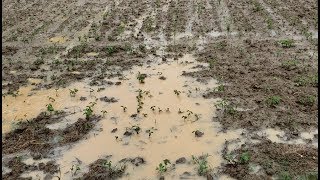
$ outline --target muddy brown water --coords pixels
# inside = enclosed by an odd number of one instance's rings
[[[239,137],[241,131],[236,131],[225,133],[218,133],[220,127],[218,123],[212,122],[212,118],[215,114],[215,104],[218,99],[202,99],[202,92],[214,90],[218,83],[212,79],[205,83],[201,83],[192,78],[181,76],[184,71],[196,71],[195,65],[209,66],[205,64],[201,64],[195,61],[191,55],[186,55],[177,61],[171,60],[165,64],[159,60],[158,66],[146,65],[134,68],[130,71],[124,73],[125,80],[121,80],[121,85],[108,87],[104,90],[97,92],[98,87],[89,87],[86,82],[77,82],[64,89],[52,89],[37,91],[32,91],[33,86],[22,87],[19,91],[19,97],[6,97],[2,99],[7,108],[3,108],[3,132],[8,132],[15,120],[24,119],[29,119],[46,110],[46,105],[51,103],[56,110],[63,110],[77,113],[67,117],[65,121],[47,127],[54,128],[63,128],[67,123],[71,123],[79,117],[84,116],[82,110],[92,102],[97,102],[93,109],[94,113],[101,114],[104,109],[108,112],[98,126],[104,130],[93,132],[87,139],[80,142],[70,149],[63,152],[61,157],[56,160],[60,165],[62,177],[67,179],[72,178],[71,168],[77,158],[82,161],[81,169],[86,169],[87,165],[104,156],[112,154],[111,161],[116,162],[124,158],[143,157],[147,164],[137,167],[129,166],[127,171],[130,175],[123,178],[135,177],[148,178],[157,176],[156,168],[161,161],[168,158],[173,164],[177,158],[184,157],[191,161],[191,155],[197,156],[209,154],[208,161],[212,169],[218,167],[223,160],[220,154],[225,140],[232,139]],[[176,178],[185,171],[195,172],[196,165],[190,164],[186,165],[176,165],[176,170],[166,173],[168,177]],[[143,107],[141,111],[134,119],[130,116],[137,113],[137,97],[139,88],[143,91]],[[123,136],[126,129],[135,125],[141,127],[141,132],[128,137]],[[148,75],[143,84],[139,83],[136,77],[139,71]],[[98,100],[105,95],[109,98],[114,97],[119,102],[111,103]],[[198,130],[205,133],[202,137],[196,137],[192,132]],[[69,89],[79,89],[75,97],[70,96]],[[30,84],[40,83],[35,79],[29,79]],[[144,131],[154,129],[151,136]],[[81,96],[87,97],[87,101],[80,101]],[[119,129],[114,133],[110,133],[114,128]],[[175,94],[174,90],[180,91],[179,95]],[[121,106],[127,107],[126,113]],[[187,111],[193,111],[189,117]],[[109,81],[118,82],[117,78]],[[156,110],[149,109],[154,105]],[[165,80],[159,79],[163,75]],[[188,116],[184,120],[182,116]],[[77,175],[81,178],[81,172]],[[184,113],[179,113],[179,109]],[[195,114],[199,117],[198,121]],[[117,141],[115,136],[119,137]]]
[[[226,140],[233,140],[241,137],[242,129],[221,133],[220,123],[212,121],[212,117],[216,116],[216,110],[215,105],[220,99],[203,99],[202,94],[209,91],[213,91],[218,85],[216,80],[208,79],[204,82],[199,82],[194,78],[182,76],[183,72],[197,71],[199,65],[208,68],[208,64],[196,62],[191,53],[177,60],[169,59],[164,63],[160,58],[148,57],[154,62],[140,66],[135,67],[130,71],[126,72],[120,81],[118,77],[107,81],[120,82],[122,84],[105,86],[103,90],[98,91],[98,87],[90,87],[87,80],[71,84],[68,88],[52,89],[36,91],[32,90],[35,86],[30,84],[36,84],[42,81],[37,79],[29,79],[30,85],[26,87],[21,87],[17,97],[6,96],[2,98],[4,107],[2,127],[3,133],[8,132],[13,128],[16,121],[29,119],[35,117],[41,112],[46,110],[46,105],[51,103],[56,110],[62,110],[76,113],[66,117],[64,121],[47,126],[52,129],[65,128],[67,124],[74,123],[78,118],[83,117],[83,109],[91,103],[95,102],[93,109],[94,114],[103,114],[102,111],[107,111],[97,128],[91,132],[87,138],[70,147],[63,147],[56,155],[55,160],[60,167],[62,179],[70,179],[82,176],[88,169],[88,165],[100,158],[112,155],[110,159],[115,164],[124,158],[142,157],[147,163],[138,166],[128,165],[126,173],[121,179],[153,179],[160,178],[156,168],[164,159],[169,159],[173,164],[178,158],[185,157],[188,163],[184,164],[176,164],[174,169],[170,169],[164,174],[167,179],[177,179],[185,172],[190,172],[192,178],[197,179],[205,178],[197,175],[197,165],[192,163],[192,155],[197,156],[208,154],[208,164],[215,172],[223,161],[221,154],[222,149]],[[277,135],[283,133],[272,129],[268,129],[263,132],[274,142],[282,142]],[[138,125],[141,129],[139,134],[134,133],[128,137],[124,135],[126,128],[130,128]],[[141,112],[137,113],[138,102],[136,97],[141,89],[143,103]],[[30,173],[26,173],[22,176],[37,178],[45,177],[43,173],[37,171]],[[146,74],[145,83],[139,83],[137,77],[138,73]],[[118,102],[109,102],[101,101],[100,98],[105,96],[109,98],[115,98]],[[81,170],[75,176],[70,169],[74,166],[79,166]],[[203,137],[195,137],[193,131],[198,130],[204,133]],[[79,89],[75,96],[71,98],[69,89]],[[31,164],[35,162],[28,158],[24,163]],[[304,137],[312,137],[313,133],[305,133]],[[152,130],[153,132],[150,137],[146,130]],[[80,97],[86,97],[87,101],[80,101]],[[227,176],[221,176],[220,179],[231,179]],[[115,134],[110,132],[117,127]],[[299,140],[291,143],[304,143]],[[127,107],[125,113],[121,106]],[[173,91],[179,91],[179,96]],[[150,108],[155,105],[154,111]],[[77,159],[81,160],[80,164]]]

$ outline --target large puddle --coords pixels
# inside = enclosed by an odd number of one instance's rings
[[[164,159],[168,159],[173,163],[181,157],[185,157],[187,161],[192,162],[192,156],[199,156],[208,154],[208,165],[215,171],[222,162],[221,151],[226,140],[238,139],[242,131],[229,131],[225,133],[221,132],[219,123],[211,121],[215,114],[215,104],[219,99],[203,99],[202,94],[207,91],[212,91],[218,86],[216,80],[210,79],[204,82],[199,82],[194,78],[182,76],[183,72],[197,71],[200,66],[208,68],[208,64],[197,63],[191,55],[187,55],[175,61],[171,59],[164,61],[160,58],[149,57],[153,63],[135,67],[130,72],[124,72],[123,78],[107,79],[107,80],[121,85],[89,86],[87,81],[73,83],[68,88],[33,91],[34,85],[21,88],[17,97],[8,96],[3,98],[3,112],[2,128],[3,132],[8,132],[19,119],[29,119],[35,117],[42,111],[47,109],[46,105],[51,103],[56,110],[62,110],[73,113],[60,123],[47,126],[51,128],[65,128],[67,124],[73,123],[80,117],[84,117],[83,110],[89,105],[96,103],[93,107],[93,114],[103,114],[103,118],[87,138],[74,145],[57,149],[55,159],[60,166],[62,179],[70,179],[81,176],[88,171],[88,165],[98,159],[111,155],[110,160],[115,163],[125,158],[141,157],[147,162],[139,166],[128,164],[126,173],[121,179],[153,179],[160,178],[156,168]],[[198,165],[191,163],[176,164],[174,168],[164,173],[166,179],[177,179],[185,172],[191,173],[190,179],[202,179],[197,174]],[[130,137],[123,134],[132,127],[140,127],[141,131],[138,134],[134,132]],[[145,83],[140,83],[137,77],[139,73],[146,74]],[[70,169],[74,166],[78,166],[81,170],[75,175]],[[70,89],[78,89],[75,97],[70,97]],[[198,130],[204,133],[202,137],[196,137],[194,131]],[[99,99],[106,96],[109,101],[114,98],[116,102],[106,102]],[[30,84],[40,83],[36,80],[30,79]],[[36,173],[31,173],[34,178],[42,176]],[[86,97],[86,101],[80,101],[80,97]],[[224,176],[219,179],[229,179]],[[145,131],[153,132],[151,134]]]

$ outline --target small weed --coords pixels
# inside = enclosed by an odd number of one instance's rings
[[[266,22],[267,22],[267,28],[269,29],[273,29],[273,20],[270,18],[268,18]]]
[[[110,56],[117,51],[115,49],[113,46],[107,46],[105,49],[105,50],[109,56]]]
[[[316,97],[311,95],[308,95],[300,97],[299,96],[298,103],[306,106],[311,106],[315,103],[316,99]]]
[[[287,40],[281,40],[277,42],[279,43],[281,47],[286,48],[294,47],[294,40],[290,39],[285,39]]]
[[[278,175],[278,179],[281,180],[292,180],[292,177],[288,172],[284,171],[282,172]]]
[[[208,171],[209,173],[209,168],[207,158],[209,156],[207,153],[206,155],[200,158],[196,158],[196,157],[192,155],[192,158],[195,164],[196,163],[198,166],[198,174],[201,176],[207,175]]]
[[[275,107],[275,106],[280,104],[281,98],[282,97],[276,96],[273,96],[269,97],[266,101],[267,105],[271,107]]]
[[[254,5],[253,12],[258,12],[264,9],[262,7],[261,4],[256,1],[254,1]]]
[[[93,112],[92,107],[90,106],[86,106],[86,109],[84,109],[84,113],[83,113],[86,117],[87,120],[92,116]]]
[[[151,109],[153,111],[155,111],[155,106],[151,106],[150,110]]]
[[[216,64],[216,61],[212,59],[210,60],[209,61],[209,68],[212,69],[213,69],[215,64]]]
[[[225,90],[224,85],[220,85],[216,88],[214,89],[219,92],[223,92]]]
[[[155,169],[158,170],[159,173],[162,174],[167,171],[168,167],[167,168],[168,164],[171,164],[170,160],[166,159],[162,161],[164,162],[162,163],[160,163],[158,167]]]
[[[298,177],[298,180],[318,180],[318,172],[309,172],[305,173],[305,174]]]
[[[288,60],[283,62],[282,61],[281,67],[285,69],[286,70],[291,71],[289,70],[293,70],[297,68],[299,63],[297,60]]]
[[[248,152],[245,152],[241,154],[240,159],[240,163],[243,164],[247,164],[249,162],[250,158],[250,156]]]
[[[306,86],[310,85],[316,87],[318,86],[318,75],[316,74],[317,75],[301,76],[300,76],[294,80],[296,86]]]

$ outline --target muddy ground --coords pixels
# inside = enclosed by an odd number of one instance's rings
[[[311,143],[318,140],[317,130],[312,137],[299,144],[293,144],[288,141],[300,139],[303,133],[313,131],[318,128],[318,1],[314,0],[236,0],[197,0],[127,0],[97,1],[77,0],[48,2],[44,1],[15,1],[3,0],[2,36],[2,99],[21,96],[21,88],[33,85],[32,92],[55,89],[68,88],[71,83],[84,82],[92,88],[107,88],[121,85],[126,79],[124,72],[130,71],[134,67],[154,63],[158,57],[164,64],[171,59],[177,60],[190,53],[198,62],[207,63],[209,67],[199,66],[197,71],[184,72],[183,76],[194,78],[198,82],[204,83],[209,79],[218,80],[218,87],[200,94],[205,99],[221,98],[215,105],[217,111],[215,116],[209,119],[221,124],[221,133],[240,129],[248,134],[258,132],[268,128],[284,131],[285,141],[275,142],[259,136],[259,143],[254,143],[255,138],[242,135],[247,140],[239,147],[228,151],[228,141],[222,152],[224,161],[217,171],[200,174],[205,178],[219,178],[221,174],[237,179],[269,179],[274,176],[283,179],[314,178],[318,176],[318,147]],[[22,119],[2,119],[3,126],[10,121],[19,121],[13,128],[3,133],[2,144],[2,162],[9,171],[3,168],[2,173],[4,179],[29,178],[21,175],[27,172],[43,172],[46,179],[59,178],[59,164],[55,163],[56,148],[70,146],[86,140],[88,134],[98,131],[96,125],[102,118],[102,114],[88,118],[84,116],[74,118],[72,123],[61,129],[51,129],[47,126],[61,121],[73,113],[62,110],[55,112],[43,112],[36,116]],[[119,160],[117,166],[110,165],[108,158],[94,159],[80,179],[114,178],[131,177],[126,171],[125,165]],[[37,160],[50,159],[50,161],[29,165],[22,162],[21,157]],[[115,103],[119,100],[107,95],[95,102]],[[187,172],[179,177],[197,178],[196,173]],[[3,104],[3,110],[10,107],[10,103],[17,103],[13,100],[7,104]],[[39,82],[30,83],[30,78],[39,79]],[[85,96],[80,100],[87,104]],[[112,78],[118,78],[117,82],[111,81]],[[129,160],[125,164],[135,164]],[[163,81],[171,77],[162,77]],[[158,64],[151,64],[155,69]],[[167,176],[156,176],[161,179]],[[75,175],[77,170],[71,169]]]

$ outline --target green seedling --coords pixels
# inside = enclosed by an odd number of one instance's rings
[[[52,112],[54,111],[54,109],[51,103],[49,104],[47,104],[47,111]]]
[[[298,102],[300,104],[307,106],[312,106],[314,103],[315,105],[316,97],[311,95],[305,95],[307,96],[303,96],[299,97]]]
[[[174,93],[178,96],[180,95],[181,91],[175,90],[174,89]]]
[[[209,168],[207,158],[209,155],[207,154],[201,158],[196,158],[196,157],[192,155],[192,160],[193,158],[194,163],[198,165],[198,174],[201,176],[207,175],[208,171],[209,173]]]
[[[216,62],[214,61],[216,60],[209,60],[209,68],[212,69],[213,69]]]
[[[147,114],[143,113],[143,116],[146,117],[147,117]]]
[[[91,117],[93,113],[92,106],[86,106],[86,109],[84,109],[84,113],[83,114],[85,115],[87,120]]]
[[[254,1],[254,7],[253,11],[256,12],[258,12],[264,9],[262,7],[261,4],[256,1]]]
[[[159,113],[163,111],[158,107],[158,109]]]
[[[168,108],[167,107],[166,112],[170,112],[170,109]]]
[[[243,164],[247,164],[249,162],[250,158],[250,156],[248,152],[245,152],[241,154],[240,159],[240,163]]]
[[[144,83],[146,82],[144,81],[146,77],[146,74],[141,74],[139,71],[137,77],[137,78],[141,84]]]
[[[154,110],[155,112],[155,106],[151,106],[150,110],[151,108],[153,112]]]
[[[116,52],[115,48],[112,46],[107,46],[105,49],[108,55],[110,56]]]
[[[123,106],[120,106],[123,108],[123,112],[126,112],[127,107]]]
[[[223,99],[224,100],[221,100],[217,101],[217,104],[215,104],[215,107],[223,110],[224,112],[226,108],[227,110],[228,105],[227,101]]]
[[[112,161],[106,161],[108,162],[104,162],[103,165],[105,167],[109,169],[111,169],[112,165]]]
[[[277,42],[279,43],[281,47],[286,48],[294,47],[294,40],[290,39],[286,39],[288,40],[281,40]]]
[[[281,67],[285,69],[286,70],[291,71],[289,70],[293,70],[297,68],[299,63],[297,60],[286,60],[288,61],[284,61],[281,65]]]
[[[267,25],[268,29],[273,29],[273,20],[270,18],[268,18],[267,21]]]
[[[166,159],[162,161],[164,162],[162,163],[160,163],[158,167],[155,169],[158,170],[159,173],[162,174],[167,171],[168,167],[167,168],[168,164],[171,164],[170,160]]]
[[[269,97],[266,101],[267,105],[271,107],[276,107],[276,105],[279,105],[281,100],[282,99],[278,96],[273,96]]]
[[[69,89],[69,92],[71,97],[75,97],[75,96],[78,91],[79,90],[75,88],[72,90],[73,89]]]
[[[223,92],[225,90],[224,85],[220,85],[216,88],[214,89],[219,92]]]
[[[292,180],[292,177],[288,172],[285,171],[281,172],[278,176],[278,180]]]
[[[188,117],[186,116],[182,116],[182,119],[186,120]]]

